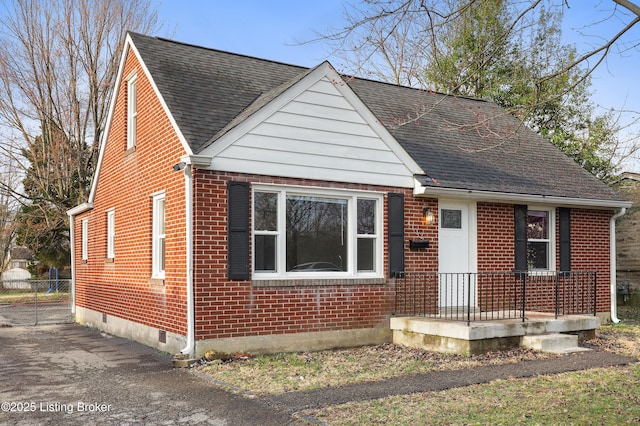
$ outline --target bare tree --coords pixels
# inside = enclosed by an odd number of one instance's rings
[[[385,63],[396,68],[382,77],[387,80],[389,75],[407,73],[411,70],[421,72],[420,67],[407,66],[408,56],[406,52],[417,48],[432,53],[438,49],[439,38],[443,36],[442,30],[457,20],[473,6],[481,4],[483,0],[466,0],[462,1],[442,0],[372,0],[353,3],[345,11],[346,24],[343,28],[319,35],[319,39],[333,42],[334,53],[345,60],[352,69],[360,75],[368,73],[362,67]],[[614,20],[619,23],[619,31],[608,35],[598,34],[596,43],[560,68],[551,70],[547,75],[541,76],[541,81],[558,76],[577,66],[586,66],[588,76],[601,65],[617,45],[619,51],[627,51],[638,48],[639,41],[624,42],[623,37],[640,22],[640,4],[627,0],[603,0],[603,4],[610,3],[611,9],[601,11],[602,17],[594,16],[593,22],[584,22],[584,33],[599,20]],[[509,19],[505,24],[505,41],[508,34],[526,30],[536,19],[535,14],[542,9],[567,9],[572,6],[581,7],[580,1],[575,0],[531,0],[508,2]]]
[[[54,233],[67,231],[66,210],[86,199],[118,67],[118,58],[126,30],[148,33],[157,29],[157,14],[149,0],[4,0],[1,4],[5,10],[0,16],[0,150],[29,177],[29,188],[9,187],[1,181],[0,186],[21,198],[23,203],[38,211],[46,212],[47,221],[56,224],[49,229]],[[30,227],[28,219],[22,226]],[[30,246],[31,242],[25,239],[24,243]],[[17,140],[21,143],[8,143]]]
[[[551,23],[571,7],[581,7],[578,1],[566,0],[368,0],[349,4],[345,10],[346,26],[328,34],[320,34],[319,40],[332,42],[334,55],[341,59],[346,73],[453,94],[493,99],[546,137],[553,136],[554,142],[562,149],[565,144],[557,139],[568,137],[567,151],[571,155],[584,155],[586,148],[599,150],[601,156],[609,161],[593,169],[615,171],[624,160],[634,157],[640,147],[636,137],[610,138],[625,127],[622,111],[608,112],[605,117],[590,117],[595,107],[587,98],[591,75],[616,48],[620,52],[638,48],[637,40],[628,41],[624,37],[640,20],[640,9],[635,2],[617,0],[603,1],[601,7],[612,6],[607,10],[601,10],[602,17],[593,16],[593,22],[584,22],[583,32],[598,31],[598,37],[586,51],[559,43],[559,37],[553,38],[550,30],[559,32],[559,25]],[[394,121],[393,126],[416,123],[438,105],[431,100],[429,108],[414,108],[412,114]],[[480,132],[493,134],[491,125],[492,117],[484,117],[475,123],[460,123],[466,128],[472,126]],[[593,27],[605,19],[621,23],[619,31],[606,35]],[[593,145],[593,137],[600,137],[604,149]],[[558,132],[558,123],[548,117],[564,120],[561,124],[563,132]],[[494,147],[501,144],[500,135],[494,134]],[[580,131],[584,127],[593,127],[591,133]],[[551,133],[542,126],[553,125]],[[575,149],[575,143],[584,144],[580,149]],[[558,108],[563,109],[565,114],[556,114]],[[583,110],[577,111],[574,106],[581,106]]]
[[[3,272],[8,266],[9,255],[11,250],[14,245],[16,234],[16,223],[15,218],[20,205],[12,193],[1,188],[4,187],[18,187],[21,176],[16,168],[7,163],[2,169],[0,173],[0,180],[3,184],[0,188],[0,272]]]
[[[424,75],[425,61],[424,51],[429,42],[429,35],[423,31],[426,26],[423,14],[412,13],[408,10],[401,13],[386,15],[386,19],[371,19],[371,15],[375,15],[376,3],[367,3],[363,6],[353,5],[344,13],[350,28],[327,36],[321,35],[322,40],[328,39],[333,46],[333,55],[342,62],[338,65],[346,73],[396,84],[417,87],[425,87]],[[377,9],[379,14],[385,14],[385,10]]]

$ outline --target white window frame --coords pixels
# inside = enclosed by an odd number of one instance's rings
[[[81,261],[88,261],[88,219],[81,219]]]
[[[115,211],[112,209],[107,211],[107,259],[115,259]]]
[[[152,194],[152,278],[159,279],[165,279],[165,270],[163,266],[164,261],[166,261],[166,199],[164,193]],[[163,207],[163,211],[162,218],[165,220],[163,224],[160,223],[160,218],[159,214],[161,204]],[[161,250],[163,246],[165,250]]]
[[[276,235],[276,267],[274,272],[266,271],[255,271],[255,246],[253,251],[252,267],[253,279],[292,279],[299,280],[304,278],[315,279],[323,278],[327,279],[336,278],[384,278],[383,267],[383,212],[384,194],[376,192],[308,187],[254,184],[252,188],[252,200],[255,200],[255,192],[269,192],[278,194],[278,215],[276,231],[261,231],[254,228],[255,220],[251,223],[252,231],[251,245],[255,245],[255,235]],[[343,272],[286,272],[286,199],[287,195],[307,196],[325,198],[335,198],[347,200],[348,211],[347,226],[347,270]],[[357,234],[357,199],[367,199],[376,201],[375,222],[375,233],[370,235]],[[357,243],[359,238],[371,238],[376,239],[374,251],[374,270],[357,272]]]
[[[126,80],[127,84],[127,149],[131,149],[136,146],[137,128],[137,117],[138,113],[137,108],[137,72],[135,71],[129,75]]]
[[[529,271],[534,273],[539,272],[543,273],[546,272],[552,272],[556,270],[556,238],[555,225],[556,219],[555,208],[544,206],[529,205],[527,208],[527,213],[530,211],[543,211],[548,212],[548,239],[531,239],[527,238],[527,251],[529,242],[543,242],[548,244],[548,267],[544,269],[530,269]],[[528,223],[528,215],[527,217],[527,225]],[[528,260],[528,254],[527,256],[527,262]]]

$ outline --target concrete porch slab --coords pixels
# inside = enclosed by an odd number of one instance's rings
[[[600,325],[600,319],[595,316],[584,316],[580,315],[555,318],[554,314],[548,314],[533,312],[528,312],[525,316],[525,322],[520,319],[510,319],[472,322],[468,325],[466,321],[460,321],[421,317],[395,317],[390,319],[390,324],[393,334],[393,342],[404,345],[442,352],[466,354],[477,354],[497,350],[509,349],[520,346],[522,336],[557,333],[580,334],[590,336]]]

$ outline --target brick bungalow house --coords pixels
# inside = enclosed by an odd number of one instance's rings
[[[554,274],[558,271],[596,271],[598,280],[592,307],[601,317],[615,317],[615,305],[611,303],[615,218],[630,204],[495,104],[339,75],[327,61],[309,69],[132,33],[128,33],[89,200],[71,211],[75,320],[167,351],[200,356],[207,349],[259,352],[315,349],[390,341],[389,320],[396,312],[396,279],[417,271],[445,274],[526,271]],[[483,303],[478,292],[469,300],[437,285],[429,293],[451,293],[436,300],[436,309]],[[554,309],[546,302],[537,309]]]

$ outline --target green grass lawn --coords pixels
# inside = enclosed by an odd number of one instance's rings
[[[539,425],[607,425],[638,424],[640,420],[640,364],[624,367],[615,367],[525,379],[498,380],[487,384],[477,385],[438,392],[431,392],[400,396],[365,402],[352,403],[310,411],[306,413],[332,425],[371,425],[375,424],[410,425],[424,424],[435,425],[511,425],[516,424]]]
[[[524,379],[497,380],[490,383],[459,388],[438,392],[418,393],[310,410],[304,413],[332,425],[510,425],[515,424],[538,425],[612,425],[640,423],[640,362],[626,366],[597,369]],[[556,356],[528,350],[517,350],[504,353],[467,357],[434,353],[391,345],[382,345],[372,347],[305,353],[269,355],[224,363],[218,361],[197,368],[221,381],[258,395],[271,394],[374,380],[383,380],[387,377],[445,369],[449,370],[470,369],[481,365],[522,361],[542,357]],[[622,308],[619,313],[624,323],[601,327],[588,347],[622,354],[640,359],[640,330],[638,310]]]
[[[415,425],[419,424],[442,425],[615,425],[640,423],[640,362],[628,366],[597,369],[524,379],[498,380],[490,383],[437,392],[430,392],[391,397],[373,401],[357,402],[305,412],[331,425],[369,425],[376,424]],[[592,344],[599,349],[618,353],[640,359],[640,326],[625,312],[628,323],[601,327],[597,332],[597,336]]]

